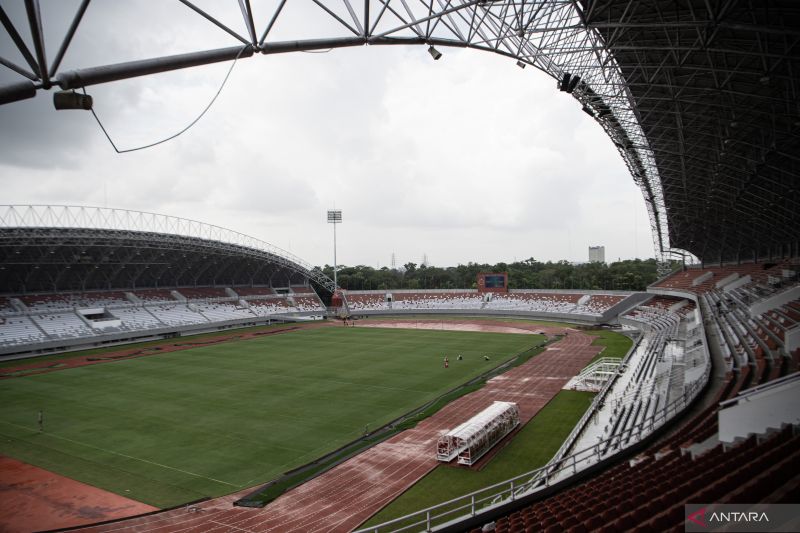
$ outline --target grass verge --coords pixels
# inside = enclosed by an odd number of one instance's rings
[[[609,330],[590,330],[583,332],[596,337],[592,344],[595,345],[605,346],[603,350],[589,362],[587,366],[592,364],[597,360],[604,357],[613,357],[622,359],[627,353],[634,342],[628,337],[617,332]]]

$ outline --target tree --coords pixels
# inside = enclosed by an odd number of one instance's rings
[[[363,265],[352,267],[341,265],[338,271],[338,281],[343,288],[353,290],[436,289],[475,289],[478,272],[509,272],[509,287],[516,289],[525,288],[593,290],[626,290],[641,291],[658,278],[655,259],[618,261],[610,264],[600,263],[574,264],[564,261],[542,263],[531,257],[525,260],[511,263],[481,264],[471,262],[449,267],[419,266],[412,262],[407,263],[400,269],[391,269],[384,267],[377,269]],[[333,278],[333,268],[328,264],[320,269],[329,277]]]

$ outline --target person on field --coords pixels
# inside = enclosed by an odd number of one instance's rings
[[[449,360],[447,356],[445,356],[444,359],[444,368],[448,368],[449,366]]]
[[[462,359],[463,361],[463,355],[461,354],[459,354],[457,358],[457,360],[461,361]]]
[[[43,433],[43,422],[44,424],[43,411],[39,409],[38,414],[38,421],[39,431]]]

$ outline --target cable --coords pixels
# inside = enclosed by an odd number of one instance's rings
[[[222,91],[234,67],[244,51],[248,48],[249,45],[242,48],[235,58],[223,80],[218,90],[206,107],[193,121],[180,131],[171,136],[153,143],[133,148],[120,150],[116,145],[92,107],[91,112],[102,131],[114,149],[118,154],[126,153],[150,148],[169,141],[179,136],[184,133],[196,124],[206,113],[214,103]],[[82,90],[86,94],[85,86]]]

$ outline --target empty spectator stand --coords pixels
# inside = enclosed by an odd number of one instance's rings
[[[27,316],[8,316],[0,317],[0,346],[17,346],[42,342],[48,338],[46,333],[39,327]]]
[[[267,316],[277,314],[286,313],[290,311],[290,307],[285,295],[273,295],[271,296],[254,298],[248,297],[246,301],[249,305],[250,309],[258,316]]]
[[[309,285],[291,285],[289,288],[289,292],[292,294],[307,294],[312,293],[316,294],[312,287]]]
[[[750,503],[757,501],[781,502],[786,490],[775,490],[776,482],[798,484],[797,472],[800,467],[800,436],[789,426],[783,430],[759,437],[754,435],[729,450],[720,445],[696,458],[673,449],[656,454],[646,453],[629,463],[624,462],[608,469],[590,480],[494,520],[494,531],[498,533],[534,531],[590,531],[597,530],[620,531],[658,531],[682,529],[685,521],[684,504],[689,502]],[[478,533],[481,528],[471,530]]]
[[[614,306],[625,300],[627,296],[623,295],[591,294],[590,293],[588,300],[584,303],[578,305],[584,307],[588,313],[602,314]]]
[[[480,293],[476,290],[450,289],[420,290],[360,290],[343,292],[350,313],[366,315],[440,314],[503,316],[514,316],[569,321],[593,324],[615,321],[618,313],[634,306],[648,296],[644,293],[593,291],[573,291],[513,289],[507,293]]]
[[[109,311],[111,315],[121,320],[122,324],[120,329],[128,331],[133,331],[153,329],[166,325],[159,320],[155,315],[144,307],[134,306],[127,306],[125,307],[118,307],[114,308]]]
[[[206,287],[142,289],[127,291],[98,291],[11,296],[3,296],[4,306],[0,312],[0,355],[16,355],[43,353],[81,347],[88,348],[110,343],[124,342],[167,335],[199,333],[234,327],[271,323],[274,315],[285,315],[279,320],[288,320],[290,315],[323,314],[327,311],[311,286],[294,286],[295,293],[290,293],[288,287],[282,295],[267,287],[236,287],[247,296],[241,296],[230,287]]]
[[[508,310],[521,310],[533,312],[560,313],[577,313],[578,302],[586,295],[579,293],[546,292],[523,290],[512,290],[504,294],[493,294],[490,302],[486,305],[487,309]]]
[[[137,290],[131,291],[134,296],[143,302],[172,302],[176,301],[171,290],[167,289],[135,289]]]
[[[125,305],[131,303],[124,291],[95,291],[91,292],[80,293],[75,296],[73,301],[77,302],[76,307],[97,308],[120,305]]]
[[[240,307],[236,302],[212,302],[199,303],[194,304],[198,311],[202,315],[211,322],[218,322],[241,318],[252,318],[255,314],[250,308]]]
[[[274,290],[270,287],[265,286],[253,287],[244,287],[236,286],[232,288],[236,293],[239,297],[258,296],[271,296],[276,294]]]
[[[190,309],[186,304],[181,304],[177,303],[168,305],[157,305],[147,308],[152,313],[164,324],[174,326],[193,324],[210,321],[197,310]]]
[[[796,279],[798,266],[794,261],[781,260],[776,262],[766,263],[756,263],[736,264],[706,267],[692,266],[675,272],[651,285],[652,289],[673,289],[686,290],[698,293],[714,288],[717,283],[731,277],[742,277],[749,276],[755,286],[769,286],[779,282],[786,277],[785,272],[793,272],[788,277]]]
[[[414,291],[399,290],[391,291],[392,309],[481,309],[484,302],[484,296],[476,291],[447,290]]]
[[[203,300],[225,298],[230,298],[231,296],[226,292],[225,288],[211,287],[180,287],[175,290],[188,300]]]
[[[72,300],[68,295],[60,294],[41,294],[37,295],[23,295],[18,298],[25,306],[29,310],[35,312],[44,312],[67,309],[73,307]]]
[[[325,312],[326,309],[317,295],[305,294],[303,295],[293,295],[292,298],[294,302],[294,307],[300,312]]]
[[[86,337],[94,335],[94,331],[74,312],[69,312],[65,313],[60,313],[33,315],[29,317],[37,326],[43,330],[50,339],[64,339]]]
[[[352,312],[363,311],[380,311],[389,309],[386,291],[345,291],[344,294],[348,307]]]

